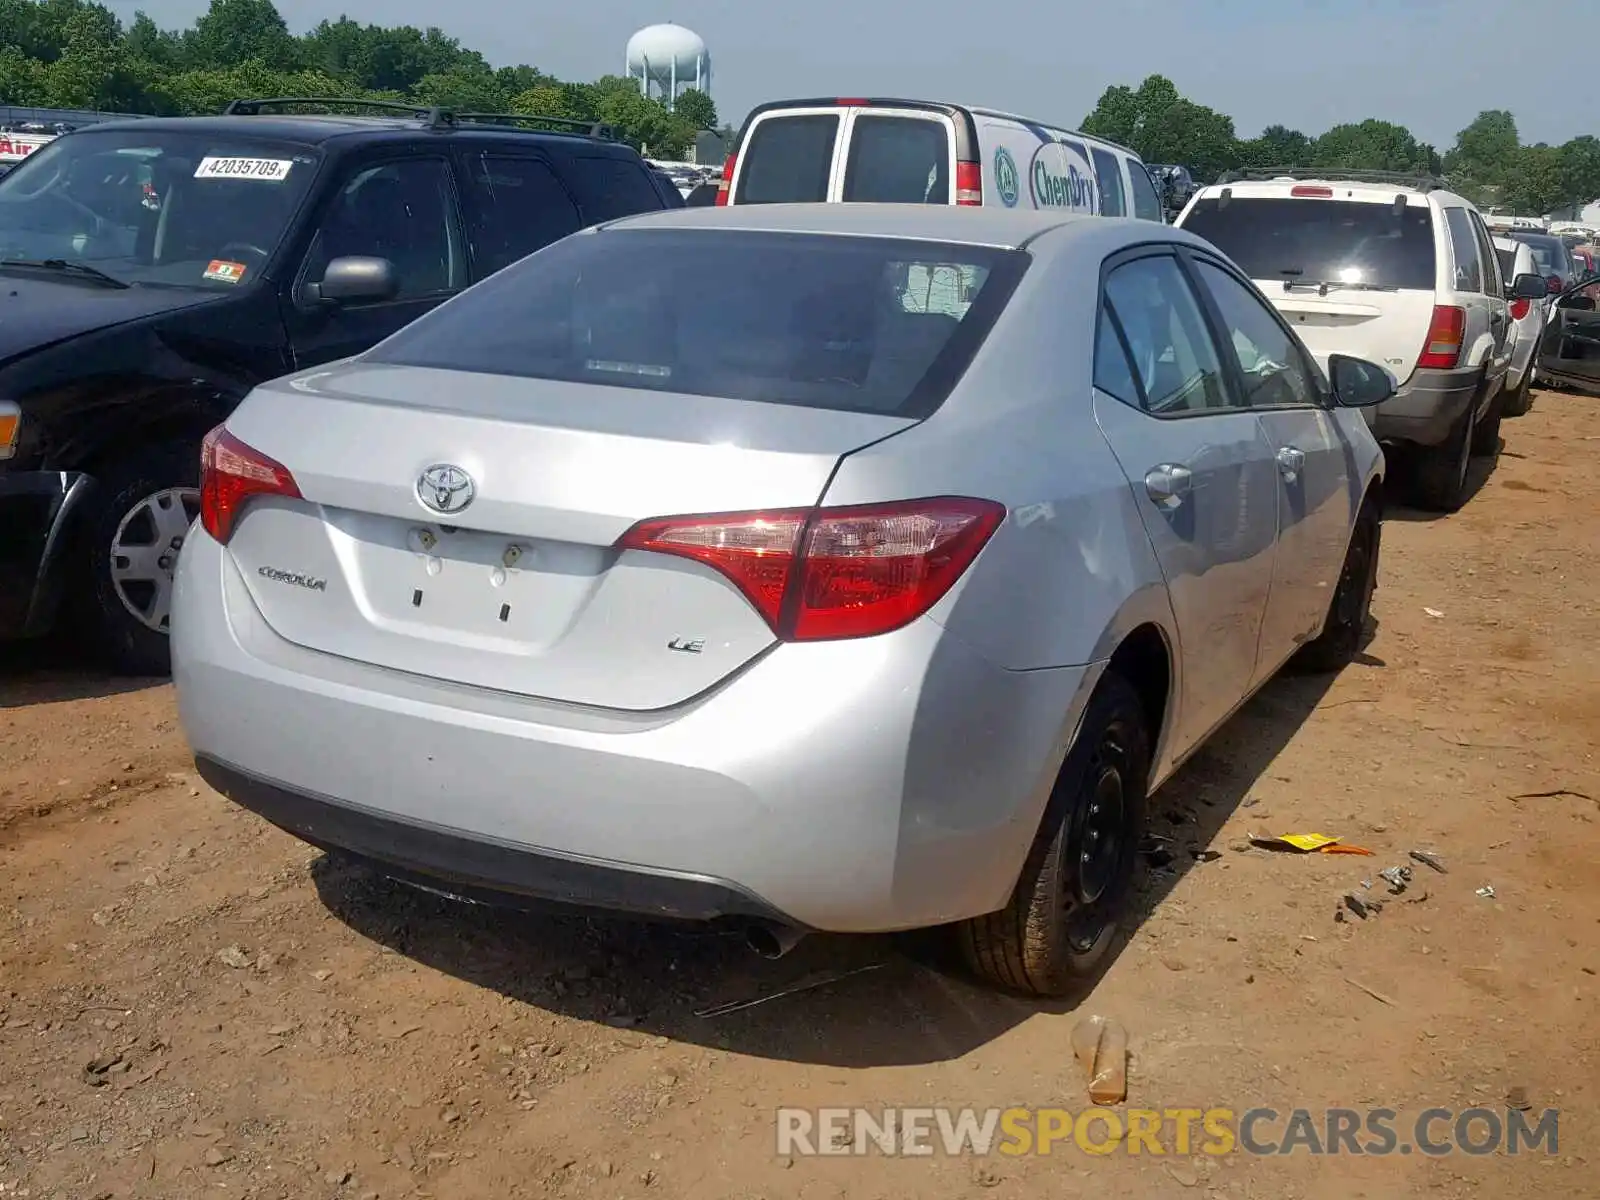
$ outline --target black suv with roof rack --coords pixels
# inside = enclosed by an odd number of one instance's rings
[[[585,226],[682,202],[607,126],[509,114],[480,114],[332,97],[234,101],[222,116],[112,121],[73,131],[39,149],[0,181],[0,638],[37,636],[69,617],[124,672],[158,675],[168,669],[167,632],[173,566],[197,507],[199,442],[258,382],[359,353],[479,279]]]

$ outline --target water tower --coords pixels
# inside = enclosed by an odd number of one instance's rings
[[[692,88],[710,94],[710,62],[705,42],[691,30],[675,24],[667,23],[649,26],[638,31],[629,39],[626,49],[626,74],[639,80],[641,95],[655,96],[673,110],[678,95],[685,89]]]

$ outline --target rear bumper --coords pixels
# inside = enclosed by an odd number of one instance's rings
[[[1380,442],[1406,444],[1428,447],[1442,445],[1465,413],[1470,412],[1479,395],[1482,373],[1477,367],[1450,371],[1419,369],[1401,386],[1393,398],[1376,407],[1370,425]]]
[[[736,916],[782,922],[786,917],[727,881],[689,874],[628,869],[458,833],[444,826],[399,819],[391,815],[289,789],[199,755],[195,767],[206,782],[226,798],[315,847],[350,854],[389,874],[470,900],[511,906],[522,900],[545,901],[703,921]]]
[[[72,472],[21,471],[0,473],[0,639],[37,636],[50,632],[65,584],[68,534],[71,519],[94,484],[89,476]]]
[[[224,794],[313,844],[350,850],[399,874],[431,877],[453,894],[544,898],[673,918],[763,917],[817,930],[868,932],[934,925],[996,910],[1009,898],[1097,666],[1018,672],[996,668],[929,620],[862,641],[777,646],[710,692],[674,709],[637,713],[587,709],[409,676],[306,650],[283,640],[265,624],[229,554],[199,531],[184,544],[174,596],[173,657],[181,721],[202,768]]]

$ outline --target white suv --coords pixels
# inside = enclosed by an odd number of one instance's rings
[[[1393,455],[1409,460],[1417,501],[1427,508],[1454,512],[1464,501],[1469,458],[1498,450],[1501,398],[1512,351],[1507,294],[1544,294],[1546,283],[1533,275],[1507,288],[1488,230],[1473,204],[1430,180],[1396,174],[1345,172],[1331,179],[1273,171],[1238,173],[1197,191],[1175,223],[1207,239],[1235,261],[1284,315],[1319,361],[1339,352],[1383,364],[1394,375],[1398,394],[1372,412],[1372,429]]]

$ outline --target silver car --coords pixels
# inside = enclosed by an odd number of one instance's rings
[[[1335,355],[1325,375],[1247,279],[1198,237],[1148,222],[946,207],[799,205],[676,210],[578,233],[489,278],[364,354],[260,386],[207,441],[201,520],[182,552],[173,613],[175,675],[183,722],[202,773],[221,793],[311,843],[360,856],[399,878],[466,899],[540,897],[672,918],[739,922],[768,954],[812,930],[876,932],[953,923],[974,967],[1002,986],[1058,994],[1105,958],[1130,884],[1147,795],[1291,657],[1334,669],[1357,651],[1377,573],[1383,461],[1359,408],[1391,394],[1382,368]]]

